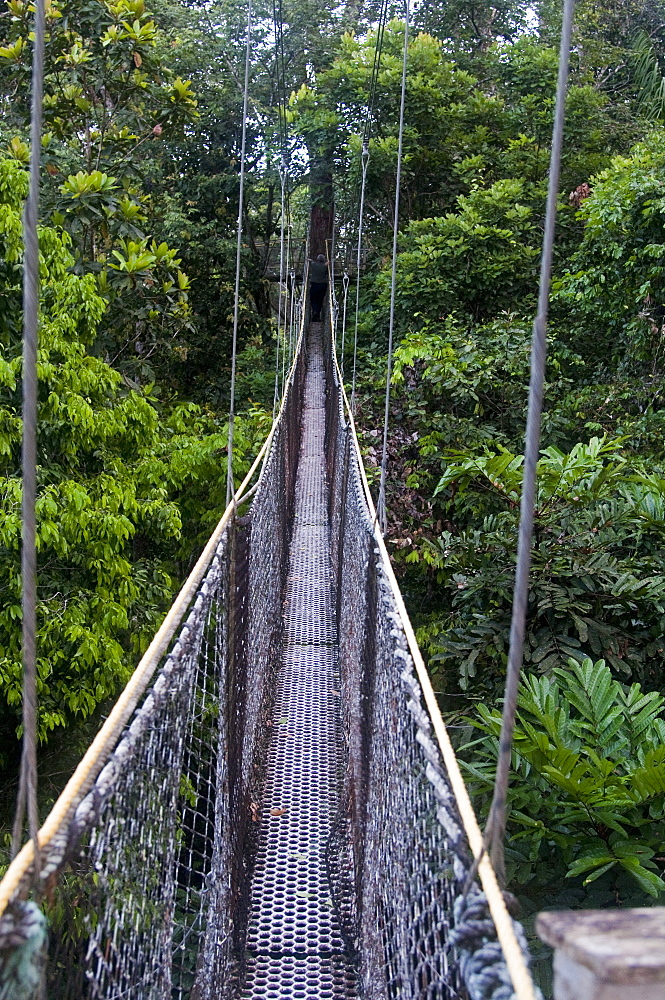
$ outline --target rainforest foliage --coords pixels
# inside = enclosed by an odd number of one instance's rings
[[[549,355],[527,629],[522,713],[515,752],[508,858],[510,883],[532,906],[641,902],[661,896],[663,843],[658,820],[665,803],[661,692],[665,686],[663,368],[664,133],[659,96],[664,74],[656,56],[662,41],[661,6],[580,4],[568,96],[549,336]],[[444,708],[462,727],[461,752],[481,810],[488,807],[509,635],[527,397],[531,327],[535,310],[557,65],[555,7],[459,3],[449,19],[434,5],[419,8],[425,30],[410,39],[395,318],[396,346],[392,391],[388,489],[389,543]],[[360,315],[358,417],[369,467],[379,463],[390,293],[390,254],[403,24],[394,20],[386,30],[367,175],[367,261]],[[352,231],[359,174],[361,121],[370,86],[374,37],[345,36],[331,67],[293,97],[294,114],[326,140],[336,173],[341,231]]]
[[[77,274],[71,238],[66,231],[45,225],[40,229],[42,317],[39,358],[40,402],[39,411],[40,487],[37,507],[40,611],[39,668],[40,736],[90,713],[123,682],[168,602],[180,564],[187,565],[191,552],[209,533],[224,502],[225,484],[220,471],[226,446],[225,421],[191,402],[160,402],[153,385],[131,386],[121,372],[89,350],[109,307],[93,274]],[[3,352],[0,367],[0,466],[3,471],[2,514],[0,521],[0,571],[3,583],[0,640],[5,727],[19,708],[21,695],[20,636],[20,519],[21,487],[18,472],[21,428],[20,401],[21,202],[27,186],[27,174],[15,161],[0,161],[0,242],[2,257]],[[267,420],[256,416],[238,422],[240,458],[256,449]]]
[[[48,0],[42,192],[39,507],[40,736],[44,742],[72,733],[118,691],[223,505],[246,9],[238,0],[196,5],[180,0]],[[515,756],[508,862],[512,888],[534,905],[626,903],[657,898],[665,887],[660,822],[665,804],[662,697],[665,693],[665,99],[663,0],[580,0],[577,6],[559,206],[545,403],[523,686]],[[508,643],[529,367],[556,80],[559,4],[508,0],[424,0],[409,45],[388,476],[389,545],[444,709],[459,725],[461,752],[480,808],[487,805]],[[310,0],[285,0],[279,65],[270,5],[258,3],[254,25],[239,336],[238,472],[270,426],[275,348],[275,248],[280,226],[280,169],[288,164],[293,248],[301,248],[311,201],[335,191],[338,274],[353,263],[365,111],[371,87],[379,4],[314,5]],[[21,209],[27,185],[31,4],[7,0],[0,22],[0,585],[0,762],[10,777],[15,760],[20,690],[20,457]],[[358,421],[370,475],[380,460],[403,26],[397,5],[383,39],[368,168],[358,356]],[[287,141],[281,135],[278,102],[286,97]],[[352,366],[352,338],[347,330],[346,372]]]

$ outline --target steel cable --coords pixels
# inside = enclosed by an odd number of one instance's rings
[[[247,17],[247,36],[246,40],[241,147],[239,198],[237,228],[236,261],[232,344],[232,360],[229,415],[226,504],[230,503],[233,496],[233,447],[235,408],[235,390],[237,355],[237,339],[239,314],[241,257],[242,244],[245,168],[250,59],[252,19],[252,0],[248,0]]]
[[[348,273],[345,269],[342,280],[343,288],[343,311],[342,320],[341,343],[341,349],[340,354],[343,360],[344,353],[345,339],[347,320],[347,303],[348,299],[349,277]]]
[[[393,234],[388,350],[386,381],[381,471],[377,510],[377,514],[382,532],[385,533],[387,526],[385,491],[387,459],[390,395],[392,371],[395,299],[396,294],[397,243],[398,239],[400,196],[403,144],[406,86],[409,36],[410,0],[406,1],[400,109],[394,217]]]
[[[360,274],[364,212],[367,172],[369,160],[372,123],[384,37],[388,6],[388,0],[384,0],[381,8],[377,32],[369,94],[363,131],[361,153],[361,174],[359,206],[355,317],[352,381],[351,404],[352,412],[355,413],[356,378],[357,370],[357,347],[359,312]],[[343,353],[341,359],[342,371],[344,364]]]
[[[37,791],[37,626],[36,615],[37,593],[36,518],[37,460],[37,413],[38,393],[37,370],[39,305],[39,257],[38,226],[45,34],[45,0],[36,0],[32,77],[31,140],[29,191],[24,212],[23,349],[22,387],[23,397],[22,474],[22,648],[23,670],[23,738],[18,798],[12,840],[12,857],[16,856],[21,846],[25,813],[27,806],[29,835],[35,852],[34,879],[38,879],[40,866],[38,836],[39,823]]]
[[[289,282],[288,277],[290,269],[291,257],[291,228],[289,219],[290,213],[290,208],[287,197],[287,203],[286,210],[287,214],[286,231],[286,263],[283,281],[284,288],[283,293],[284,300],[283,317],[283,343],[282,362],[281,385],[281,392],[283,395],[285,384],[288,340],[287,342],[287,323],[289,312]]]
[[[376,97],[379,70],[383,46],[384,37],[388,8],[388,0],[383,0],[380,12],[373,63],[372,74],[370,81],[370,89],[367,106],[363,136],[363,146],[369,146],[372,124],[372,119]]]
[[[279,0],[279,17],[278,13],[277,0],[273,0],[273,26],[275,41],[275,67],[277,86],[277,99],[280,152],[280,165],[279,172],[281,192],[280,211],[280,262],[277,335],[275,366],[275,378],[273,402],[273,421],[277,412],[280,395],[280,336],[282,332],[282,304],[284,273],[284,248],[286,203],[287,199],[288,163],[289,156],[287,147],[286,105],[285,54],[284,49],[282,0]],[[281,345],[282,367],[284,369],[286,342]],[[282,388],[284,383],[284,377],[282,377]]]
[[[518,546],[508,661],[495,785],[485,838],[494,868],[501,883],[505,885],[505,864],[504,849],[506,818],[506,804],[518,693],[523,654],[528,597],[532,541],[543,400],[547,341],[547,323],[566,97],[574,5],[574,0],[564,0],[564,5],[546,212],[540,274],[538,308],[533,330],[530,379],[525,448],[524,472],[521,501]]]
[[[279,15],[278,17],[276,0],[273,0],[273,18],[276,52],[276,60],[278,111],[280,138],[280,148],[282,159],[286,158],[287,135],[286,118],[286,91],[285,68],[285,59],[283,29],[284,20],[283,15],[282,0],[279,0]]]
[[[333,301],[336,302],[335,283],[335,258],[337,247],[336,242],[335,209],[336,207],[333,199],[332,228],[332,234],[330,244],[330,279]]]
[[[364,212],[367,172],[369,157],[369,146],[363,144],[361,155],[362,176],[360,196],[356,266],[356,290],[353,358],[351,404],[352,411],[355,415],[355,406],[357,363],[357,355],[359,312],[360,276]]]
[[[296,271],[292,268],[289,274],[290,289],[289,310],[290,314],[289,325],[289,361],[291,362],[293,358],[293,347],[296,301],[295,286],[296,288]]]
[[[278,290],[277,329],[275,375],[273,406],[273,421],[276,415],[279,396],[280,350],[280,342],[284,265],[285,223],[285,190],[287,173],[284,159],[282,158],[279,172],[281,189],[280,214],[280,268]]]

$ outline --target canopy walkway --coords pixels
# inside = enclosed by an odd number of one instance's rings
[[[473,856],[481,853],[481,837],[383,545],[331,341],[330,324],[312,324],[307,335],[304,322],[279,416],[260,456],[263,461],[250,509],[242,505],[250,471],[136,673],[41,830],[39,864],[35,870],[31,841],[19,853],[0,886],[0,997],[39,997],[38,980],[45,975],[48,999],[207,998],[481,998],[533,997],[521,928],[509,918],[487,857],[479,862],[483,893],[470,874]],[[45,900],[49,942],[45,974],[38,961],[45,931],[32,891]]]
[[[507,911],[385,549],[334,347],[340,317],[342,352],[348,315],[349,270],[343,271],[341,308],[335,294],[334,251],[329,255],[330,296],[325,324],[306,324],[307,263],[298,303],[290,251],[285,92],[282,96],[281,216],[274,400],[283,399],[270,434],[240,488],[232,497],[233,428],[239,311],[252,6],[248,1],[239,185],[228,446],[227,509],[144,657],[40,830],[36,795],[36,552],[35,537],[38,309],[39,305],[38,198],[45,4],[36,0],[30,190],[25,212],[22,526],[24,737],[14,845],[21,843],[26,805],[30,836],[0,882],[0,1000],[356,1000],[536,1000],[523,930]],[[573,4],[565,0],[539,292],[534,333],[512,627],[496,779],[487,837],[499,870],[525,620],[545,363],[547,313]],[[410,5],[406,0],[379,513],[384,519]],[[363,134],[357,236],[352,391],[355,396],[360,275],[363,267],[363,211],[374,96],[372,85]],[[383,43],[377,43],[373,75],[376,80]]]

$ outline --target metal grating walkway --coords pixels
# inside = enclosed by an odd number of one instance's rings
[[[251,885],[247,940],[246,972],[242,998],[279,1000],[355,998],[356,994],[354,973],[348,960],[331,895],[325,855],[326,846],[338,814],[342,751],[337,720],[338,685],[336,631],[329,552],[328,498],[324,454],[325,412],[325,382],[321,341],[317,323],[310,335],[296,495],[295,517],[283,618],[284,638],[269,751],[258,854]]]

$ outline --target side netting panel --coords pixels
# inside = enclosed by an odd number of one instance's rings
[[[299,448],[299,406],[305,372],[305,356],[298,358],[250,512],[230,520],[178,636],[153,682],[83,800],[74,803],[67,817],[42,851],[39,886],[27,875],[0,920],[0,996],[5,1000],[130,1000],[226,1000],[236,994],[242,971],[244,914],[263,784],[262,768],[281,637],[281,613]],[[41,910],[47,919],[48,947],[41,950]]]
[[[181,998],[197,995],[197,960],[210,909],[228,926],[231,906],[230,887],[221,870],[219,852],[228,818],[228,721],[219,708],[227,699],[227,611],[229,600],[229,537],[224,535],[180,635],[146,698],[90,791],[76,809],[58,843],[51,844],[42,860],[50,943],[46,975],[49,1000],[143,996],[147,998]]]
[[[355,929],[362,996],[368,1000],[510,999],[514,992],[483,893],[470,877],[471,857],[459,813],[424,702],[402,623],[377,543],[345,410],[328,330],[327,359],[327,457],[331,488],[331,530],[334,568],[337,578],[342,723],[348,751],[345,797],[354,864],[356,905]],[[523,930],[515,923],[518,938],[526,952]]]

